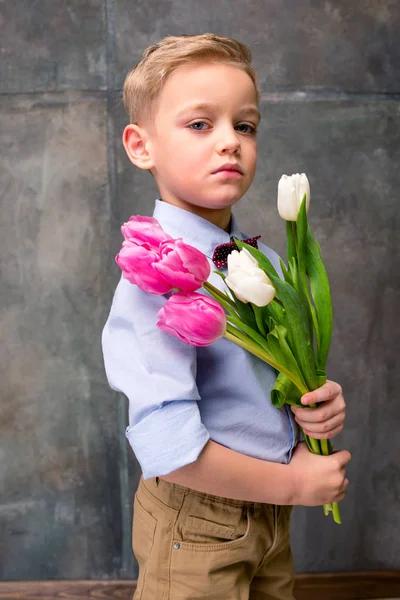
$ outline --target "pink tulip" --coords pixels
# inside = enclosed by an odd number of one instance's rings
[[[177,337],[184,342],[193,346],[207,346],[213,343],[223,336],[226,330],[226,316],[224,310],[218,302],[207,296],[197,293],[184,293],[180,292],[172,295],[158,313],[159,320],[157,326],[162,330]]]
[[[133,240],[124,241],[120,252],[116,257],[116,261],[123,273],[123,277],[131,283],[136,285],[142,290],[149,293],[161,295],[171,291],[172,287],[160,274],[154,267],[159,259],[159,254],[149,246],[150,244],[137,245]]]
[[[138,216],[131,216],[128,222],[123,224],[121,227],[121,231],[125,239],[133,241],[139,245],[148,244],[153,250],[157,250],[163,241],[172,239],[161,227],[155,218],[151,217],[136,215]]]
[[[210,267],[206,256],[201,252],[195,248],[183,242],[181,239],[163,241],[160,246],[160,260],[154,267],[171,286],[185,292],[191,292],[199,289],[208,278],[210,274]]]

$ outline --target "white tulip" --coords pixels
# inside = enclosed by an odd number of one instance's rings
[[[283,174],[278,184],[278,197],[277,201],[279,214],[285,221],[297,221],[297,219],[301,203],[305,193],[306,195],[306,210],[308,211],[310,203],[310,186],[307,177],[304,173],[301,174],[297,173],[290,176],[284,175]]]
[[[228,273],[231,274],[237,270],[250,270],[254,268],[259,268],[257,261],[245,247],[240,252],[236,250],[232,251],[227,257],[228,267]]]
[[[244,248],[239,252],[235,250],[228,257],[228,275],[225,280],[230,289],[234,292],[238,299],[245,303],[250,302],[259,307],[267,306],[273,299],[275,295],[275,289],[265,272],[259,268],[256,259]]]

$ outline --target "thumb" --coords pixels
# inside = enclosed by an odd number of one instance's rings
[[[333,456],[335,456],[341,466],[344,466],[348,464],[351,460],[351,453],[346,450],[342,450],[333,453]]]

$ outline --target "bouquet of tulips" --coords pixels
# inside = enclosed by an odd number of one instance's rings
[[[302,395],[323,385],[327,378],[325,370],[332,333],[332,307],[329,283],[318,245],[307,223],[307,215],[310,199],[310,187],[305,174],[283,175],[278,186],[278,211],[286,222],[287,256],[286,264],[281,260],[281,277],[264,253],[236,239],[237,248],[228,257],[228,276],[217,271],[225,283],[223,292],[208,282],[210,267],[207,257],[181,239],[172,239],[153,217],[133,216],[121,229],[125,239],[116,260],[126,279],[148,293],[167,295],[168,299],[158,314],[157,327],[191,345],[207,346],[224,336],[269,364],[277,371],[277,378],[271,393],[271,401],[278,409],[285,404],[301,406]],[[314,439],[303,432],[309,451],[321,455],[331,454],[333,450],[330,441]],[[336,523],[341,523],[338,503],[323,506],[325,514],[331,513]],[[208,294],[197,292],[202,287]]]

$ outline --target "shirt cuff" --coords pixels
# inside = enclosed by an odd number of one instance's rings
[[[144,479],[165,475],[196,460],[210,437],[209,433],[201,421],[197,402],[188,400],[189,401],[176,401],[167,403],[147,416],[137,424],[126,429],[126,436],[142,469]]]

